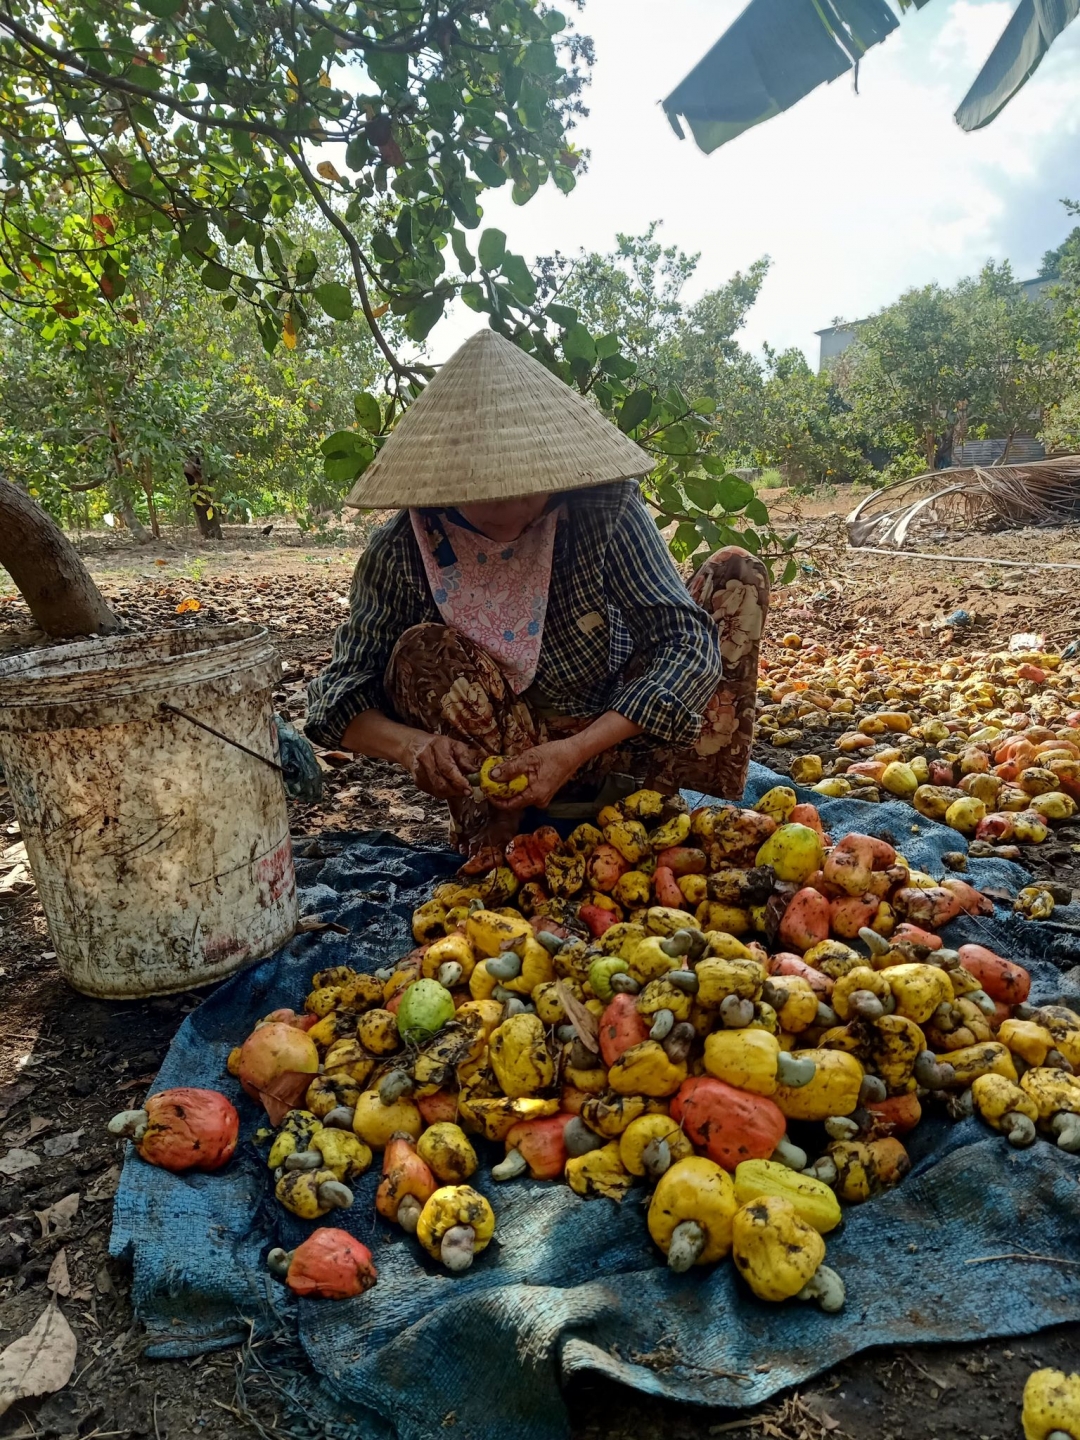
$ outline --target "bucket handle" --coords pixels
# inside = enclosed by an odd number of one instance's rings
[[[198,719],[192,715],[162,700],[159,706],[161,710],[183,718],[192,724],[269,767],[284,777],[285,772],[282,766]]]

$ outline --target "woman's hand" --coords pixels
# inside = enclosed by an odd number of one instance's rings
[[[401,762],[408,771],[419,789],[437,798],[448,799],[469,795],[473,789],[467,777],[478,769],[483,759],[483,752],[461,741],[446,736],[417,733],[406,747]]]
[[[506,783],[521,775],[525,775],[529,782],[525,789],[507,800],[490,799],[490,803],[497,808],[511,810],[532,806],[543,809],[581,765],[583,758],[575,737],[568,738],[539,745],[505,761],[492,772],[494,780]]]

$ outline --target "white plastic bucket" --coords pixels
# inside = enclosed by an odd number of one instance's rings
[[[130,998],[180,991],[220,979],[285,942],[295,931],[297,912],[295,878],[271,693],[281,666],[266,631],[252,625],[182,629],[38,649],[0,663],[0,754],[62,974],[78,991],[101,998]],[[181,710],[228,739],[209,733],[174,711]]]

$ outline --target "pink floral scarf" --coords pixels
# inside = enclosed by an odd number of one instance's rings
[[[410,518],[431,592],[443,621],[493,656],[516,694],[522,694],[534,680],[540,656],[548,599],[558,510],[546,512],[511,543],[500,543],[450,520],[445,513],[411,509]]]

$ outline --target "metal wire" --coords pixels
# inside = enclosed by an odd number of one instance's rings
[[[166,702],[160,702],[160,709],[185,719],[190,723],[273,769],[284,777],[285,773],[282,766],[245,745],[228,736],[188,713]]]

